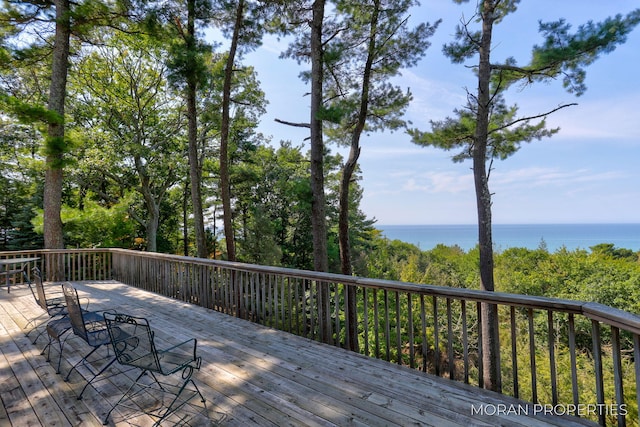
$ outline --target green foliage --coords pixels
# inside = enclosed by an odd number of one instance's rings
[[[64,224],[65,240],[71,247],[105,247],[136,248],[135,238],[137,237],[138,227],[136,223],[130,219],[128,211],[131,197],[111,207],[104,207],[93,201],[87,199],[83,209],[73,208],[64,205],[61,215],[62,220]],[[35,232],[42,233],[43,222],[42,210],[33,221]]]
[[[538,249],[510,248],[495,255],[496,286],[498,291],[585,301],[593,301],[640,315],[640,264],[632,251],[604,243],[593,247],[591,252],[579,249],[571,251],[563,248],[549,254],[543,243]],[[462,306],[454,300],[448,308],[445,299],[439,299],[436,306],[430,297],[420,301],[415,297],[410,301],[396,293],[368,290],[368,323],[366,331],[361,331],[361,352],[396,363],[401,359],[408,364],[407,346],[399,354],[396,342],[398,332],[403,336],[400,342],[407,344],[411,333],[414,346],[416,367],[432,373],[449,374],[447,318],[451,317],[454,334],[461,330]],[[440,245],[423,252],[415,246],[376,237],[373,243],[376,250],[369,252],[369,277],[408,281],[436,285],[478,288],[478,249],[465,252],[459,248]],[[533,344],[536,367],[537,399],[539,403],[552,403],[548,313],[543,310],[532,310],[533,332],[531,343],[529,338],[528,309],[515,308],[516,343],[511,342],[511,312],[503,306],[499,314],[503,392],[514,396],[513,382],[514,378],[512,344],[515,348],[520,399],[533,400],[530,349]],[[594,383],[595,377],[590,319],[577,315],[574,320],[576,344],[576,361],[579,402],[596,402]],[[553,319],[556,382],[560,402],[573,402],[570,353],[568,339],[569,315],[555,313]],[[634,345],[631,336],[621,333],[623,379],[625,390],[631,396],[628,402],[629,419],[637,419],[637,410],[633,396],[635,385],[633,359],[627,356]],[[605,402],[615,403],[611,332],[611,328],[603,327],[600,331],[602,343]],[[454,356],[454,376],[459,380],[463,348],[458,336],[451,344]],[[466,326],[478,325],[474,305],[466,304]],[[476,351],[477,331],[467,330],[471,355]],[[472,355],[469,361],[471,382],[477,381],[477,362]],[[426,327],[418,314],[423,306],[426,312]]]
[[[580,26],[574,34],[570,33],[571,26],[562,19],[554,22],[540,23],[539,30],[545,39],[543,44],[534,46],[530,64],[526,68],[537,75],[539,79],[546,80],[562,75],[564,87],[570,92],[580,95],[584,93],[586,89],[585,81],[586,73],[584,67],[594,62],[600,55],[612,52],[616,46],[625,42],[627,34],[633,30],[640,21],[640,8],[623,17],[617,14],[614,18],[608,18],[600,23],[589,22]]]
[[[23,123],[32,123],[39,122],[47,124],[63,124],[64,120],[57,112],[49,110],[43,106],[25,102],[13,96],[9,96],[0,92],[0,107],[6,112],[14,116]]]
[[[615,248],[615,245],[611,243],[603,243],[590,247],[592,253],[601,255],[607,257],[611,257],[615,259],[623,259],[634,262],[639,260],[638,254],[629,249],[621,248]]]
[[[412,0],[392,1],[383,0],[374,4],[359,0],[342,0],[336,3],[336,18],[346,23],[347,31],[338,31],[322,53],[326,77],[324,83],[327,101],[320,118],[325,121],[326,135],[332,140],[345,144],[359,138],[362,131],[397,130],[407,126],[403,116],[412,98],[411,93],[391,83],[392,78],[400,74],[400,70],[415,66],[430,46],[429,38],[433,35],[440,21],[434,24],[422,23],[413,28],[409,28],[407,17],[416,2]]]
[[[518,107],[514,106],[508,107],[502,96],[496,96],[493,102],[489,118],[489,124],[487,136],[487,160],[494,159],[504,160],[518,151],[522,143],[549,137],[558,132],[560,128],[547,129],[545,119],[532,123],[534,119],[522,119],[517,117]],[[472,150],[475,144],[476,124],[476,113],[475,108],[461,110],[455,109],[456,118],[447,118],[441,121],[431,121],[432,132],[424,132],[417,129],[412,129],[408,131],[414,143],[424,146],[432,146],[448,150],[461,150],[451,158],[455,162],[461,162],[472,158]]]

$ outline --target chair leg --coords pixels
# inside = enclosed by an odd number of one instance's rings
[[[180,404],[174,407],[174,404],[179,401],[179,399],[183,392],[186,388],[189,383],[193,385],[197,393],[200,397],[202,402],[206,402],[202,394],[197,386],[191,377],[192,372],[184,379],[183,383],[178,392],[174,397],[170,404],[168,405],[166,410],[161,416],[154,424],[154,426],[159,426],[168,416],[172,414],[183,406],[188,402],[184,401]]]
[[[105,366],[103,366],[99,372],[95,373],[93,377],[86,383],[81,392],[77,398],[77,400],[81,400],[84,392],[89,385],[100,375],[114,363],[117,359],[115,357],[109,361]]]
[[[50,360],[50,352],[53,341],[57,341],[58,343],[59,350],[58,359],[56,366],[57,366],[56,370],[56,374],[60,374],[60,369],[63,350],[64,345],[66,341],[66,337],[63,341],[61,338],[53,339],[55,338],[50,338],[49,342],[47,345],[48,349],[47,350],[47,357],[46,361],[49,362]]]
[[[62,340],[63,336],[71,329],[70,323],[68,326],[63,323],[63,319],[59,319],[58,321],[53,321],[48,324],[46,328],[47,333],[49,337],[48,343],[43,349],[41,354],[47,353],[47,357],[46,361],[49,362],[50,360],[50,352],[54,341],[58,342],[59,351],[56,374],[60,374],[60,369],[62,353],[64,344],[68,336],[63,339]]]
[[[196,384],[193,380],[190,380],[190,381],[193,385],[201,399],[201,402],[206,402],[206,401],[204,397],[200,391]]]
[[[66,342],[66,339],[62,342],[59,341],[59,353],[58,358],[56,374],[60,374],[60,370],[62,354],[63,350],[64,343]]]
[[[29,328],[29,330],[25,332],[25,336],[28,337],[33,331],[37,330],[39,326],[41,326],[42,321],[41,319],[45,317],[46,313],[42,313],[44,314],[39,315],[35,318],[29,321],[24,327],[25,330]]]
[[[82,363],[86,361],[86,359],[90,357],[98,348],[99,347],[93,347],[93,349],[78,362],[70,369],[65,379],[66,382],[69,381],[69,378],[73,370],[77,370],[77,367]]]
[[[103,425],[107,425],[108,423],[109,418],[112,412],[124,399],[131,390],[136,386],[138,382],[147,372],[146,370],[143,370],[133,382],[129,387],[122,395],[119,399],[112,407],[106,415],[103,422]]]
[[[46,328],[42,330],[41,329],[32,342],[32,344],[34,344],[35,345],[38,339],[46,332]]]

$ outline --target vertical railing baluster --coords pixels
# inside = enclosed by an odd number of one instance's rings
[[[394,294],[395,298],[396,330],[396,342],[397,362],[399,365],[403,365],[402,356],[402,338],[401,334],[400,301],[400,294],[396,291]]]
[[[250,296],[251,306],[250,310],[251,316],[251,320],[260,323],[262,322],[260,315],[260,306],[259,293],[260,285],[265,275],[264,273],[256,272],[252,274],[251,288],[249,298]]]
[[[513,305],[510,308],[511,349],[513,377],[513,394],[515,398],[519,398],[518,366],[518,359],[517,361],[518,354],[517,349],[516,326],[516,311]]]
[[[553,312],[550,310],[547,311],[548,323],[548,345],[549,353],[550,375],[551,386],[552,396],[552,403],[555,407],[558,403],[558,396],[557,377],[555,357],[555,335],[553,321]]]
[[[634,348],[633,352],[634,360],[635,379],[636,401],[637,409],[640,413],[640,336],[634,332],[633,337],[633,348]]]
[[[309,304],[310,320],[309,318],[310,325],[310,329],[311,339],[316,339],[316,320],[318,317],[318,312],[319,308],[316,296],[319,291],[320,293],[318,282],[314,280],[310,282],[310,291]]]
[[[425,301],[425,297],[422,293],[420,296],[420,306],[421,324],[422,346],[422,368],[423,372],[427,373],[428,352],[427,329],[426,310]]]
[[[412,369],[415,369],[416,364],[415,363],[414,333],[413,322],[412,296],[413,294],[407,291],[407,304],[408,308],[407,312],[408,320],[407,318],[408,323],[407,327],[408,331],[409,351],[409,364]]]
[[[248,320],[262,324],[264,324],[265,320],[262,316],[261,311],[262,303],[261,290],[265,285],[265,281],[268,281],[268,275],[261,272],[247,272],[247,280],[245,294],[245,311],[246,315],[245,316]]]
[[[469,384],[469,346],[467,324],[467,318],[466,301],[463,299],[460,300],[461,305],[462,327],[462,334],[463,356],[463,363],[464,371],[463,380],[465,384]]]
[[[291,289],[291,283],[288,277],[284,275],[280,276],[280,286],[282,290],[282,321],[286,328],[285,330],[290,333],[293,333],[293,289]]]
[[[378,299],[377,294],[378,296],[378,290],[374,288],[373,292],[374,312],[374,326],[375,348],[375,357],[379,359],[380,357],[380,352],[379,329],[379,316]]]
[[[383,292],[384,298],[385,324],[385,338],[386,358],[387,362],[391,360],[390,355],[390,349],[391,345],[390,340],[390,328],[389,307],[388,290],[384,288]]]
[[[346,283],[342,285],[343,290],[342,295],[343,293],[344,327],[344,348],[350,349],[352,348],[351,343],[351,336],[350,332],[349,332],[351,328],[349,316],[350,312],[350,300],[348,286]]]
[[[308,338],[310,333],[309,327],[310,321],[308,313],[311,309],[307,301],[307,292],[311,293],[311,282],[307,279],[303,279],[302,297],[301,302],[302,300],[302,316],[304,336]]]
[[[285,291],[285,287],[279,275],[267,274],[260,274],[263,276],[263,280],[268,281],[269,285],[267,286],[277,289],[278,295],[278,299],[276,302],[276,329],[286,330],[285,319],[285,297],[286,299]]]
[[[446,301],[447,323],[447,350],[448,354],[449,374],[449,379],[455,379],[455,364],[453,350],[453,332],[451,302],[451,298],[447,298]]]
[[[369,290],[366,286],[363,290],[363,324],[364,346],[364,353],[366,356],[370,356],[369,341]]]
[[[262,303],[262,316],[265,325],[267,325],[278,328],[278,278],[270,274],[269,275],[268,284],[262,287],[263,300]],[[284,321],[282,325],[284,328]]]
[[[596,397],[598,405],[604,405],[605,401],[604,392],[603,376],[602,357],[601,341],[600,326],[598,321],[592,319],[592,340],[595,377]],[[600,410],[598,414],[599,425],[606,426],[606,420],[604,411]],[[598,406],[601,408],[604,406]]]
[[[530,369],[531,378],[532,396],[532,403],[538,403],[537,386],[536,359],[535,336],[533,316],[533,309],[529,308],[528,311],[529,345]]]
[[[433,316],[434,326],[434,360],[435,376],[441,376],[440,363],[439,337],[439,329],[438,306],[438,301],[436,296],[433,296],[432,299]]]
[[[624,408],[624,393],[622,369],[620,338],[619,328],[611,326],[612,353],[614,373],[614,383],[617,414],[617,419],[618,427],[625,427],[626,423],[625,419],[620,408]]]
[[[334,292],[334,311],[333,309],[334,317],[334,326],[333,345],[340,346],[340,333],[341,329],[340,320],[340,284],[334,282],[333,286]]]
[[[293,286],[295,298],[294,302],[295,312],[295,319],[296,331],[297,335],[301,335],[300,318],[301,320],[300,312],[300,308],[304,304],[301,304],[300,293],[300,287],[304,288],[304,279],[299,279],[287,278],[291,282],[291,286]]]
[[[281,291],[281,322],[283,330],[287,330],[286,324],[287,322],[287,313],[290,302],[290,297],[291,293],[287,292],[287,287],[284,278],[281,276],[276,276],[274,280],[276,284],[274,286],[280,285]],[[288,331],[291,330],[289,325]],[[280,278],[280,280],[277,279]],[[286,300],[289,299],[289,301]]]
[[[251,295],[251,287],[253,280],[252,280],[254,273],[245,271],[244,273],[243,288],[242,292],[243,296],[243,311],[245,320],[250,320],[251,314],[251,305],[250,307],[251,299],[250,301]]]
[[[477,341],[478,351],[478,387],[483,388],[484,386],[484,380],[483,357],[483,348],[482,341],[483,337],[482,330],[482,304],[478,301],[476,305],[477,325],[478,343]]]

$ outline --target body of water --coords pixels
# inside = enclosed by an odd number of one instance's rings
[[[550,253],[565,246],[568,250],[583,249],[588,250],[591,246],[603,243],[612,243],[617,248],[625,248],[640,252],[640,224],[524,224],[520,225],[510,224],[498,224],[493,226],[493,237],[494,249],[499,251],[514,247],[521,247],[531,249],[537,249],[543,242]],[[399,240],[416,245],[423,250],[428,250],[440,243],[448,246],[457,245],[467,251],[477,246],[478,236],[477,225],[377,225],[385,237],[392,240]]]

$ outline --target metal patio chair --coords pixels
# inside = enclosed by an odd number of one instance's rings
[[[58,342],[58,359],[56,373],[59,375],[63,349],[66,338],[63,341],[63,337],[71,328],[71,322],[68,316],[63,316],[47,322],[46,331],[49,337],[49,341],[43,350],[41,354],[47,353],[46,361],[49,362],[50,358],[51,348],[54,342]]]
[[[47,345],[43,349],[41,354],[47,353],[46,361],[49,362],[50,358],[51,348],[54,342],[57,342],[58,346],[58,357],[56,373],[60,374],[60,368],[64,345],[69,336],[63,337],[68,331],[72,329],[71,319],[68,315],[66,304],[65,303],[64,310],[61,315],[48,322],[45,329],[49,338]],[[85,322],[103,322],[102,312],[91,312],[86,309],[89,304],[88,298],[85,307],[80,309]],[[59,293],[63,295],[62,286]],[[64,300],[64,296],[60,297]]]
[[[81,358],[69,371],[64,380],[68,381],[72,372],[78,368],[83,363],[93,376],[85,385],[77,398],[80,400],[87,387],[99,376],[103,373],[116,361],[115,356],[106,363],[96,372],[88,363],[88,358],[102,346],[107,346],[110,342],[109,337],[103,317],[103,313],[93,312],[87,312],[81,308],[77,291],[72,285],[65,283],[62,287],[65,299],[68,316],[73,332],[88,344],[92,348],[91,351]]]
[[[32,283],[25,271],[23,271],[23,276],[36,302],[44,312],[29,321],[25,327],[25,329],[32,325],[34,326],[29,331],[25,333],[27,337],[33,332],[37,330],[40,325],[39,320],[46,316],[51,319],[62,316],[66,316],[65,298],[58,293],[52,293],[49,296],[45,288],[40,270],[35,266],[32,270],[32,274],[35,284]],[[34,345],[38,339],[46,330],[41,330],[32,342]]]
[[[171,401],[167,406],[163,405],[150,411],[143,412],[157,420],[154,425],[158,425],[194,397],[199,396],[202,403],[206,401],[192,378],[194,371],[200,369],[201,359],[196,353],[198,341],[194,338],[163,350],[157,349],[154,338],[154,333],[151,329],[147,319],[123,314],[104,313],[104,316],[112,345],[118,361],[121,365],[139,369],[140,373],[131,385],[123,394],[107,414],[103,422],[107,425],[111,412],[118,406],[132,408],[137,411],[141,408],[135,405],[135,398],[144,392],[156,390],[163,393],[169,393]],[[174,377],[175,383],[171,384],[157,380],[160,375],[166,377]],[[141,382],[142,376],[150,375],[153,381]],[[131,404],[123,403],[128,396]],[[136,385],[140,390],[132,392]],[[187,388],[190,383],[193,388]]]

